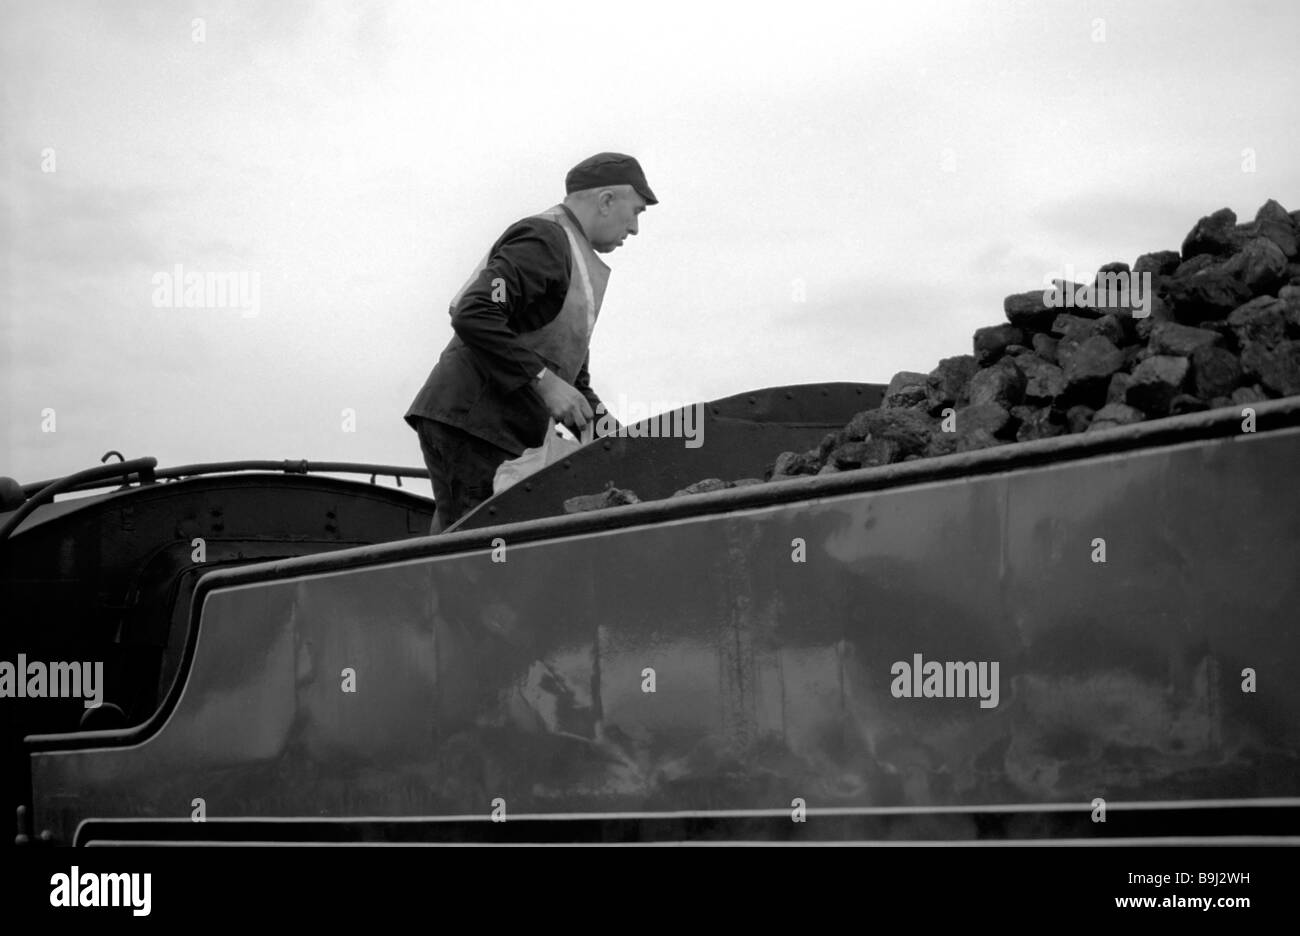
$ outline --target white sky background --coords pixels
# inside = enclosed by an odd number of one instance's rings
[[[1198,217],[1227,205],[1247,220],[1269,196],[1300,209],[1299,4],[1291,2],[944,2],[627,5],[558,3],[41,2],[0,2],[3,137],[0,141],[0,403],[5,429],[0,471],[27,483],[95,465],[109,448],[168,465],[247,458],[340,460],[422,465],[415,433],[400,419],[451,334],[446,305],[479,257],[512,221],[561,201],[567,168],[594,152],[613,149],[638,156],[661,203],[642,214],[640,235],[606,258],[614,270],[592,347],[593,385],[607,402],[688,403],[773,385],[849,380],[885,383],[896,370],[930,371],[942,357],[969,352],[974,329],[1003,321],[1003,296],[1041,287],[1045,274],[1177,247]],[[152,276],[182,263],[186,271],[259,273],[260,310],[154,308]],[[43,409],[55,409],[57,432],[42,432]],[[206,42],[192,41],[193,18],[205,19]],[[356,432],[343,432],[343,409],[356,410]],[[45,149],[55,150],[56,172],[41,171]],[[1255,150],[1255,172],[1242,171],[1244,149]]]

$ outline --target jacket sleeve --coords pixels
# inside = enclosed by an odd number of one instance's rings
[[[486,266],[451,311],[452,328],[484,368],[490,380],[505,394],[529,383],[545,365],[543,360],[517,340],[520,332],[535,330],[553,319],[562,306],[569,285],[568,248],[560,227],[544,222],[522,221],[511,227],[495,245]]]

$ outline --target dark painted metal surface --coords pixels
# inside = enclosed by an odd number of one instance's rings
[[[0,643],[9,661],[19,651],[113,655],[123,666],[136,651],[154,659],[171,646],[173,676],[184,639],[189,610],[175,601],[179,578],[188,570],[206,571],[230,564],[315,553],[389,541],[426,532],[432,501],[387,488],[317,477],[239,475],[203,478],[177,484],[148,484],[104,496],[65,503],[76,507],[43,520],[41,507],[0,550],[0,605],[6,612]],[[122,707],[133,721],[142,721],[156,708],[160,695],[158,673],[141,681],[134,672],[123,672],[114,679],[107,700]],[[50,720],[38,717],[26,731],[49,730]],[[33,708],[33,715],[56,715],[57,705]],[[203,540],[204,561],[194,560],[195,540]],[[174,617],[181,625],[173,632]]]
[[[978,816],[1010,808],[1041,817],[1045,807],[1087,813],[1098,796],[1116,810],[1165,802],[1272,803],[1282,816],[1300,803],[1300,685],[1286,676],[1300,666],[1300,638],[1294,626],[1300,522],[1293,470],[1300,456],[1296,401],[1259,405],[1262,432],[1234,435],[1224,412],[1079,438],[821,478],[281,562],[206,576],[199,587],[203,615],[188,679],[173,708],[140,731],[34,743],[35,826],[68,843],[84,819],[187,819],[198,797],[212,818],[299,817],[320,820],[488,816],[499,797],[510,817],[687,813],[789,815],[793,800],[865,814],[913,813],[888,836],[966,838],[981,832]],[[976,698],[895,698],[891,666],[920,653],[924,660],[998,662],[999,704],[985,709]],[[1260,673],[1256,693],[1240,691],[1245,667]],[[1093,834],[1123,836],[1123,825],[1109,822]],[[1106,563],[1093,562],[1097,537],[1106,539]],[[358,691],[342,691],[350,669]],[[807,561],[792,561],[800,539]]]
[[[157,460],[150,457],[138,459],[112,466],[99,466],[72,474],[56,480],[41,483],[35,490],[22,489],[26,499],[13,510],[0,515],[0,542],[7,540],[35,513],[44,505],[52,502],[58,494],[81,489],[83,485],[96,486],[137,479],[144,483],[152,483],[154,479],[153,471]]]
[[[873,384],[832,383],[767,388],[656,416],[629,427],[629,435],[599,440],[487,501],[461,519],[454,531],[561,515],[566,498],[603,491],[609,484],[632,490],[643,500],[666,498],[690,484],[711,477],[727,481],[761,477],[782,451],[803,451],[816,447],[827,433],[842,428],[858,411],[879,407],[885,387]]]
[[[28,799],[28,763],[20,739],[36,732],[78,732],[82,727],[141,724],[157,711],[178,673],[190,622],[190,597],[200,574],[223,567],[385,542],[427,532],[432,513],[431,500],[386,487],[322,477],[244,474],[206,477],[167,484],[148,483],[116,492],[39,506],[0,547],[0,660],[16,666],[20,653],[31,662],[102,663],[104,706],[88,711],[84,698],[0,698],[0,800],[8,809]],[[195,559],[196,539],[204,541],[202,561]]]

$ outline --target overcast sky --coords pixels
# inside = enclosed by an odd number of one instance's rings
[[[0,139],[0,384],[5,444],[0,471],[27,483],[95,465],[109,448],[166,465],[248,458],[341,460],[422,465],[415,433],[400,419],[451,334],[446,305],[480,256],[511,222],[561,201],[567,168],[599,150],[637,155],[661,203],[642,214],[640,234],[605,259],[614,268],[591,352],[593,385],[619,416],[623,399],[660,408],[779,384],[887,380],[898,370],[930,371],[942,357],[969,352],[974,329],[1003,321],[1002,297],[1042,286],[1044,275],[1177,247],[1197,218],[1223,206],[1250,217],[1269,196],[1300,209],[1299,4],[1292,2],[944,2],[727,4],[266,2],[28,2],[0,2],[3,135]],[[260,285],[257,309],[158,307],[155,275],[238,271]]]

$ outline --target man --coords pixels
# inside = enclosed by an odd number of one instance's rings
[[[417,431],[437,507],[430,533],[442,532],[493,493],[493,478],[500,464],[542,444],[553,420],[578,435],[603,408],[588,379],[588,348],[610,272],[597,253],[610,253],[638,231],[638,214],[657,201],[636,158],[618,153],[600,153],[578,164],[567,175],[564,202],[514,224],[498,239],[451,302],[450,311],[454,335],[403,418]]]

